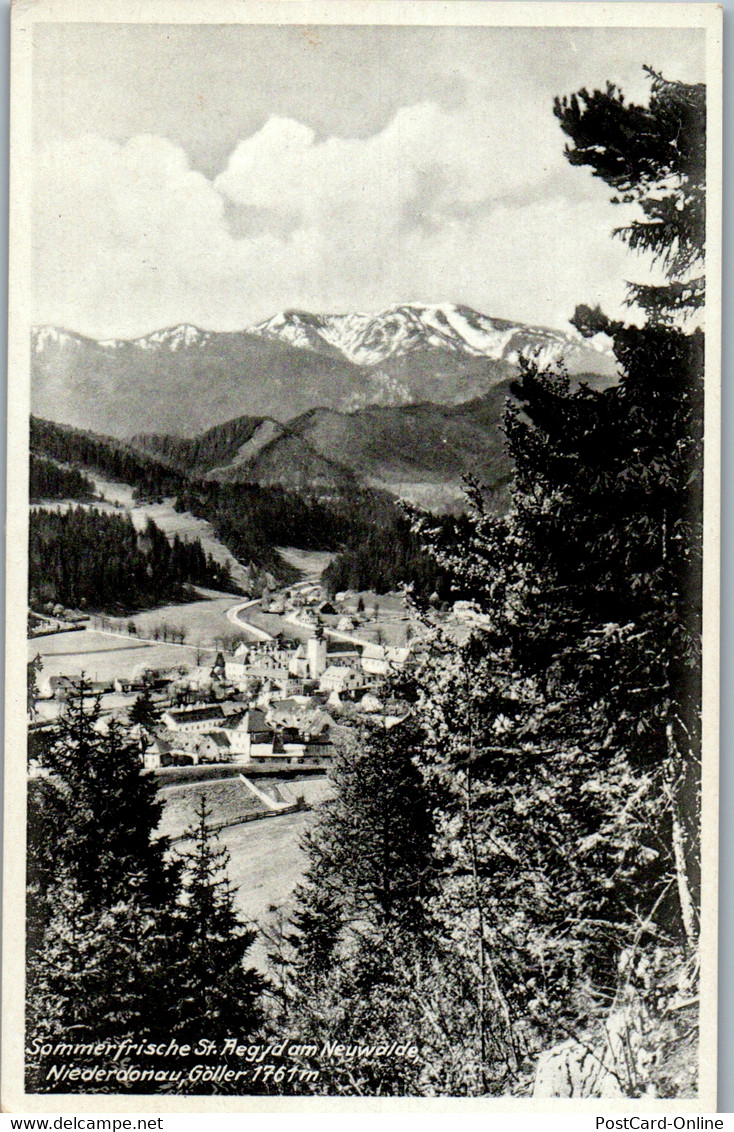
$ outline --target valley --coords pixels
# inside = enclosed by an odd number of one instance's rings
[[[264,719],[282,703],[298,704],[298,712],[320,711],[329,696],[329,711],[339,719],[341,681],[371,694],[376,706],[387,649],[405,647],[410,637],[408,612],[401,597],[367,592],[342,595],[336,611],[328,612],[320,580],[335,558],[332,552],[280,545],[276,551],[302,581],[280,588],[273,578],[260,597],[248,598],[201,586],[190,587],[192,599],[117,616],[95,611],[74,615],[80,627],[71,629],[65,618],[72,613],[58,609],[36,616],[37,632],[28,642],[28,661],[39,660],[33,715],[35,729],[51,727],[63,711],[71,680],[86,679],[99,699],[102,720],[118,719],[128,726],[132,709],[145,687],[156,687],[154,702],[157,718],[177,709],[184,722],[180,732],[157,728],[144,734],[145,766],[161,776],[159,796],[165,807],[159,833],[179,839],[190,824],[199,797],[206,796],[212,825],[235,820],[241,812],[257,813],[258,803],[232,774],[239,758],[247,772],[257,775],[262,790],[288,802],[301,795],[309,809],[224,827],[218,834],[218,843],[230,853],[228,872],[236,893],[235,906],[243,917],[267,933],[288,913],[306,862],[301,841],[321,801],[331,793],[327,774],[330,758],[321,754],[309,777],[283,778],[283,769],[294,761],[292,746],[278,757],[273,742],[256,758],[222,752],[199,760],[197,733],[187,733],[186,711],[214,711],[223,698],[235,722],[246,708],[262,711]],[[96,499],[39,501],[45,509],[66,512],[73,509],[128,516],[143,539],[151,519],[168,539],[197,539],[215,560],[227,564],[232,578],[250,585],[251,573],[216,536],[212,523],[177,508],[173,497],[141,502],[130,485],[87,468]],[[318,680],[307,683],[280,667],[313,640],[319,623],[328,640],[318,672],[329,678],[320,694]],[[176,760],[195,776],[184,781],[169,781],[157,749],[174,750]],[[251,951],[252,962],[266,971],[268,944],[261,933]],[[229,733],[226,722],[214,722],[198,737],[205,743]],[[369,646],[372,669],[358,677],[360,653]],[[343,711],[359,712],[359,699],[346,694]],[[210,776],[218,767],[231,773],[224,779]],[[211,675],[222,657],[223,669],[216,679]]]
[[[429,563],[397,501],[406,501],[447,519],[464,509],[463,478],[469,474],[484,484],[489,507],[503,509],[512,472],[501,423],[521,357],[564,360],[576,377],[600,385],[615,380],[607,358],[568,335],[496,320],[448,304],[432,308],[409,304],[376,316],[312,316],[292,311],[239,334],[216,334],[182,326],[134,341],[96,342],[46,328],[34,336],[34,408],[32,450],[62,472],[83,471],[97,498],[39,500],[44,509],[66,512],[78,508],[131,519],[141,544],[196,540],[210,560],[225,569],[232,589],[187,584],[178,598],[133,611],[88,610],[74,631],[33,635],[27,656],[41,658],[34,726],[49,726],[64,709],[69,680],[85,675],[98,695],[103,719],[119,718],[127,728],[139,696],[150,688],[156,722],[139,732],[143,766],[158,779],[164,813],[159,832],[180,840],[203,794],[219,831],[239,913],[268,933],[288,914],[306,862],[302,842],[320,803],[331,794],[328,773],[334,744],[381,712],[388,723],[386,679],[405,665],[426,631],[396,590],[407,581],[433,603],[432,619],[461,639],[467,634],[462,613],[447,606],[438,569]],[[309,808],[240,823],[238,817],[298,795]],[[250,955],[266,971],[268,940],[260,934]],[[50,622],[79,614],[54,607],[41,615]],[[239,768],[257,777],[257,795],[241,782]],[[240,735],[248,719],[260,721],[258,736]]]

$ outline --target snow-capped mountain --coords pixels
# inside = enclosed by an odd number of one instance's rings
[[[534,327],[481,314],[467,307],[448,303],[432,304],[406,303],[376,314],[321,315],[298,311],[281,312],[252,328],[250,332],[267,338],[286,342],[299,348],[321,351],[326,347],[336,351],[352,363],[362,366],[377,366],[391,358],[424,349],[448,350],[476,357],[485,357],[517,365],[521,357],[536,357],[543,365],[565,360],[571,372],[582,372],[588,367],[590,347],[579,335],[541,327]],[[600,343],[594,352],[612,359],[605,346]],[[594,358],[597,367],[603,363]]]
[[[615,361],[601,343],[598,350],[577,335],[491,317],[461,305],[407,303],[376,314],[314,314],[290,310],[243,331],[216,332],[185,323],[133,339],[96,340],[48,325],[34,328],[32,342],[32,411],[43,417],[119,436],[151,431],[191,436],[227,420],[247,414],[285,422],[318,407],[351,413],[372,405],[389,407],[427,402],[455,406],[485,394],[516,372],[521,357],[535,357],[542,363],[563,363],[570,374],[603,385],[615,380]]]
[[[149,335],[130,340],[124,339],[112,339],[100,340],[98,344],[103,347],[113,349],[129,347],[136,347],[143,350],[162,349],[175,350],[196,346],[205,346],[210,336],[209,332],[203,331],[192,325],[183,323],[174,327],[154,332]]]
[[[55,349],[72,347],[86,340],[81,336],[50,325],[42,325],[32,329],[32,349],[35,354],[40,355],[45,351]],[[85,341],[94,341],[88,339]]]

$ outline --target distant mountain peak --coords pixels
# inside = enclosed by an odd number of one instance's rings
[[[32,346],[35,353],[40,353],[49,348],[62,346],[79,340],[80,336],[55,326],[49,325],[40,325],[32,328]]]
[[[482,314],[464,305],[447,302],[432,304],[413,301],[394,305],[379,313],[315,314],[299,310],[285,310],[251,328],[249,333],[286,342],[301,349],[336,352],[352,363],[362,366],[378,366],[389,359],[406,355],[417,350],[445,350],[475,358],[485,358],[517,365],[521,357],[536,357],[543,363],[557,362],[591,349],[577,333],[534,326]],[[608,354],[607,349],[595,345],[597,354]]]
[[[425,402],[455,406],[483,394],[514,375],[522,358],[537,358],[541,365],[564,364],[572,378],[580,375],[600,387],[618,380],[615,358],[600,342],[588,342],[573,333],[492,317],[460,304],[411,302],[396,304],[378,313],[317,314],[289,308],[246,330],[218,332],[183,323],[133,339],[93,339],[48,325],[35,328],[32,340],[32,410],[40,416],[123,437],[150,430],[187,437],[242,415],[274,418],[282,423],[318,406],[353,412],[371,405],[396,406]]]
[[[150,348],[154,346],[167,347],[173,351],[199,344],[208,338],[208,333],[191,324],[182,323],[173,327],[154,332],[146,336],[134,340],[136,345],[146,348]]]

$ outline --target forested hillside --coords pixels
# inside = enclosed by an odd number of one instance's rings
[[[344,590],[371,590],[381,594],[398,590],[404,585],[411,585],[416,598],[423,601],[435,595],[440,601],[452,596],[448,574],[425,549],[421,538],[417,535],[407,514],[390,514],[387,522],[367,525],[362,529],[351,533],[344,547],[323,574],[323,581],[332,595]],[[434,524],[449,536],[455,528],[456,520],[439,518]]]
[[[157,454],[153,456],[117,440],[31,418],[32,459],[49,464],[47,457],[89,469],[133,486],[136,498],[145,499],[175,496],[177,509],[210,521],[219,539],[242,564],[271,572],[281,582],[295,581],[297,576],[275,549],[278,545],[337,552],[337,559],[326,581],[336,590],[362,582],[360,587],[382,592],[412,583],[418,595],[426,597],[441,587],[441,572],[427,555],[398,505],[388,494],[357,487],[344,472],[343,483],[333,482],[322,493],[305,484],[302,490],[280,484],[220,483],[197,478],[197,472],[217,460],[231,458],[235,447],[246,443],[243,437],[258,432],[258,422],[251,417],[218,428],[195,441],[151,437],[147,443]],[[286,463],[281,472],[287,483],[292,471]],[[451,525],[452,520],[437,519],[438,525]]]
[[[406,516],[390,497],[383,493],[358,489],[321,499],[275,486],[195,484],[178,496],[177,506],[211,522],[218,536],[240,561],[263,564],[282,580],[294,577],[291,569],[272,548],[278,546],[294,546],[305,549],[335,551],[336,557],[323,578],[332,593],[345,588],[373,589],[380,594],[412,583],[418,595],[426,598],[437,589],[444,593],[443,572],[426,552]],[[438,529],[453,529],[454,519],[435,519]]]
[[[268,425],[270,438],[282,429],[281,425],[266,418],[243,416],[214,427],[193,438],[168,435],[142,434],[132,438],[131,444],[177,469],[202,476],[214,468],[232,463],[244,447],[250,445],[254,435]]]
[[[348,1015],[350,1040],[411,1039],[425,1054],[420,1073],[369,1066],[356,1076],[335,1066],[323,1091],[494,1095],[675,1097],[696,1095],[700,913],[703,333],[684,324],[702,304],[705,91],[652,74],[649,107],[627,103],[616,88],[578,94],[555,104],[573,165],[589,165],[618,195],[641,200],[643,216],[620,233],[633,247],[650,247],[665,266],[667,282],[631,292],[647,315],[642,327],[609,320],[599,311],[579,306],[574,323],[587,336],[603,330],[612,338],[623,378],[605,391],[574,389],[563,372],[526,363],[504,420],[515,471],[511,510],[504,516],[488,514],[477,491],[468,521],[451,537],[419,524],[458,597],[471,594],[482,627],[460,644],[436,628],[425,642],[419,671],[394,693],[415,706],[411,719],[391,734],[388,755],[383,734],[363,735],[359,763],[337,766],[338,798],[314,830],[290,943],[290,1015],[299,1035],[324,1035]],[[382,774],[389,756],[396,775]]]
[[[66,499],[83,501],[94,498],[95,492],[94,484],[84,475],[76,469],[62,467],[51,460],[38,457],[31,451],[29,471],[29,498],[31,503],[43,500]]]
[[[30,514],[29,541],[29,604],[37,610],[49,602],[67,607],[122,612],[142,609],[183,597],[183,585],[190,583],[232,589],[227,569],[205,554],[198,540],[183,541],[177,535],[171,543],[150,519],[143,533],[137,532],[129,515],[103,513],[94,508],[77,507],[64,512],[32,508]]]
[[[132,485],[140,498],[161,498],[167,495],[174,495],[182,487],[185,477],[179,472],[152,458],[138,452],[123,442],[31,416],[30,421],[30,452],[70,464],[77,464],[113,479]]]

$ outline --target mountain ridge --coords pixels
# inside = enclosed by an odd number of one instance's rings
[[[386,490],[393,495],[442,510],[455,505],[461,497],[463,477],[471,473],[493,490],[502,492],[512,473],[500,422],[510,390],[509,379],[475,400],[451,406],[423,402],[397,406],[368,406],[350,413],[318,406],[282,426],[263,444],[244,451],[269,421],[247,417],[219,426],[192,440],[151,434],[133,437],[131,445],[152,458],[169,460],[171,466],[203,480],[233,483],[292,486],[307,491],[337,490],[342,492],[359,485]]]
[[[151,430],[190,438],[239,416],[266,417],[283,426],[314,407],[351,412],[373,405],[392,407],[425,401],[453,406],[483,395],[517,373],[521,358],[537,356],[541,364],[563,362],[571,375],[589,374],[592,384],[610,384],[616,379],[613,356],[568,333],[490,317],[460,304],[398,304],[376,314],[321,315],[289,310],[242,331],[206,331],[185,322],[135,339],[96,339],[50,326],[35,327],[32,333],[32,407],[38,416],[121,437],[139,434],[141,417],[149,421]]]

